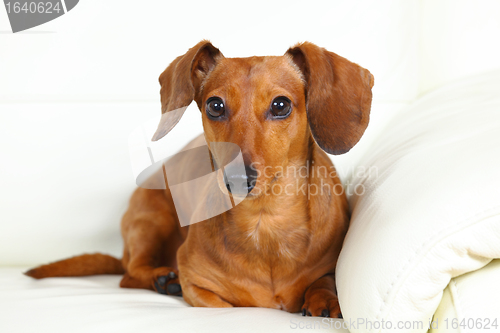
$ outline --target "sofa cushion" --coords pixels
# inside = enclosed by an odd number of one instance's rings
[[[440,304],[434,315],[430,332],[429,333],[470,333],[483,331],[486,332],[498,332],[500,329],[500,318],[498,310],[500,307],[500,275],[500,260],[494,260],[486,266],[476,271],[465,274],[451,280],[448,286],[444,291],[443,297]]]
[[[310,317],[302,317],[299,313],[292,314],[280,310],[260,308],[192,308],[180,297],[162,295],[152,291],[141,289],[123,289],[118,287],[120,276],[107,275],[71,278],[51,278],[36,280],[22,275],[23,268],[0,268],[0,332],[19,333],[29,332],[72,333],[101,333],[118,332],[122,333],[209,332],[223,333],[228,332],[295,332],[303,330],[310,331],[328,331],[336,333],[348,333],[341,319]]]
[[[352,332],[382,332],[391,330],[381,327],[382,320],[394,326],[406,321],[421,321],[422,328],[412,328],[412,332],[426,332],[428,324],[440,302],[444,290],[452,278],[483,267],[494,258],[500,258],[500,178],[498,174],[500,138],[500,71],[494,71],[450,84],[426,95],[404,111],[395,116],[378,138],[374,140],[360,164],[364,171],[351,173],[348,192],[354,193],[349,200],[353,209],[351,223],[337,267],[339,301],[346,320],[367,319],[380,327],[353,327]]]

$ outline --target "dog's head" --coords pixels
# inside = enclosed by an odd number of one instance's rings
[[[360,139],[368,124],[372,96],[371,89],[375,80],[369,71],[335,54],[308,42],[300,44],[290,49],[282,56],[238,58],[225,58],[220,51],[207,41],[201,41],[184,55],[176,58],[160,76],[162,114],[187,107],[195,99],[202,115],[206,142],[230,142],[238,145],[243,155],[246,174],[234,174],[226,170],[226,186],[231,182],[243,182],[242,189],[245,195],[255,187],[254,193],[259,193],[279,176],[279,172],[291,164],[298,165],[307,159],[310,144],[314,141],[325,151],[331,154],[342,154],[349,151]],[[163,117],[152,140],[158,140],[167,134],[183,114],[179,111],[176,117]],[[216,163],[225,157],[213,155]]]

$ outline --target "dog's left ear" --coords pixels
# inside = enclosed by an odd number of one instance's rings
[[[307,116],[313,137],[321,148],[328,153],[337,155],[348,152],[359,140],[363,134],[368,124],[372,98],[371,90],[375,80],[369,71],[336,54],[309,42],[305,42],[289,49],[286,54],[289,55],[302,72],[306,80],[306,100]]]
[[[162,116],[157,130],[153,136],[152,141],[157,141],[163,137],[175,126],[182,116],[185,110],[193,100],[198,97],[201,87],[203,81],[206,77],[213,69],[219,59],[223,57],[222,53],[208,41],[203,40],[189,50],[183,55],[176,58],[164,71],[160,76],[159,80],[161,87],[160,91],[162,110]]]

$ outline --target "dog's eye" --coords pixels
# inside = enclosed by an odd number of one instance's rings
[[[275,117],[280,118],[284,118],[288,116],[290,114],[291,110],[291,102],[288,98],[284,97],[277,97],[272,101],[271,108],[271,112]]]
[[[216,97],[212,98],[210,98],[207,102],[206,110],[209,115],[216,118],[221,116],[225,111],[225,107],[224,103],[220,98]]]

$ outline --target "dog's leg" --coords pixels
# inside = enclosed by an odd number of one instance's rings
[[[129,209],[122,220],[122,230],[125,246],[123,261],[126,273],[119,285],[124,288],[138,288],[154,290],[162,294],[179,295],[181,291],[178,278],[178,272],[175,268],[167,266],[173,264],[178,245],[182,244],[181,235],[176,235],[178,231],[174,208],[172,203],[162,190],[150,190],[138,188],[132,197]],[[173,241],[178,244],[166,244]]]
[[[328,274],[315,281],[306,291],[304,304],[302,308],[302,315],[328,317],[337,318],[341,318],[341,314],[335,286],[335,279],[333,274]]]
[[[138,288],[154,290],[162,294],[179,295],[181,290],[178,278],[178,271],[172,267],[165,266],[161,266],[158,259],[162,246],[161,247],[162,240],[155,234],[158,230],[153,225],[147,221],[136,221],[144,227],[133,231],[133,236],[129,237],[128,242],[128,250],[130,258],[126,268],[126,273],[119,285],[124,288]]]
[[[232,305],[213,292],[208,290],[189,283],[183,286],[183,296],[185,301],[189,304],[196,307],[219,307],[217,308],[226,307],[233,307]]]

